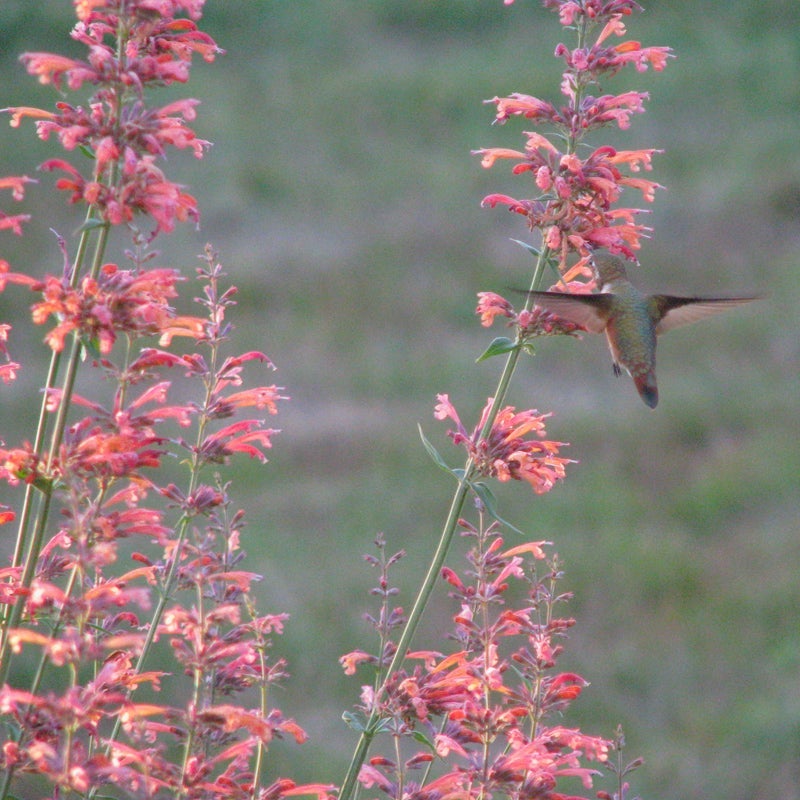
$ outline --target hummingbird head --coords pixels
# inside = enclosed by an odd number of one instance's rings
[[[601,288],[613,282],[621,280],[627,280],[627,275],[623,260],[617,256],[604,252],[597,252],[592,255],[592,259]]]

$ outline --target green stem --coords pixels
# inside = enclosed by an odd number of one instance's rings
[[[196,664],[192,671],[193,680],[192,697],[190,704],[191,712],[194,717],[187,725],[187,734],[182,746],[183,754],[180,770],[180,777],[175,790],[175,798],[183,796],[186,776],[196,739],[196,717],[203,707],[208,704],[208,698],[203,696],[204,682],[206,676],[202,667]],[[196,605],[199,626],[202,630],[207,624],[205,617],[205,609],[203,601],[203,593],[199,583],[195,585]]]
[[[141,650],[133,671],[140,675],[149,656],[158,631],[159,625],[168,604],[173,598],[173,592],[177,583],[178,572],[191,517],[188,513],[184,513],[177,522],[175,528],[177,535],[172,545],[172,555],[166,575],[162,583],[159,599],[147,628]],[[190,497],[194,494],[199,484],[201,468],[200,448],[206,436],[209,420],[202,411],[199,417],[194,449],[190,465],[190,474],[185,496]],[[208,409],[212,402],[219,357],[219,344],[215,341],[211,346],[203,409]],[[121,729],[121,716],[117,715],[111,732],[107,739],[105,754],[109,755]],[[94,785],[87,794],[88,800],[92,800],[99,788]],[[126,691],[125,703],[132,697],[133,689]]]
[[[376,705],[390,678],[399,668],[414,636],[447,555],[471,487],[471,482],[475,469],[474,459],[470,458],[467,462],[452,501],[437,547],[398,643],[383,684],[375,695]],[[339,800],[349,800],[354,793],[359,771],[365,760],[371,743],[379,728],[381,717],[379,710],[373,709],[359,738],[339,794]],[[504,403],[522,349],[518,345],[509,353],[495,393],[490,411],[478,438],[485,439],[489,434],[497,416]],[[538,257],[531,284],[532,289],[537,288],[550,252],[545,247]],[[517,345],[522,343],[518,334]]]
[[[47,430],[47,391],[55,386],[61,355],[61,351],[52,351],[45,387],[46,389],[40,408],[33,448],[33,453],[41,453]],[[30,482],[26,487],[21,511],[17,537],[12,564],[16,568],[22,564],[28,533],[36,487]]]
[[[253,772],[254,778],[250,795],[251,800],[255,800],[259,793],[261,779],[266,752],[266,746],[263,740],[259,737],[256,747],[256,754]],[[266,681],[261,680],[259,686],[260,711],[262,719],[267,719],[269,707],[268,698],[268,685]],[[261,641],[261,645],[258,649],[260,672],[262,676],[267,676],[267,663],[265,651],[265,643]],[[251,614],[251,618],[254,618],[254,614]]]
[[[42,452],[47,431],[47,422],[49,415],[47,408],[49,390],[55,387],[61,358],[61,351],[53,351],[51,357],[45,384],[45,391],[40,407],[33,447],[33,452],[37,454]],[[26,545],[36,488],[33,484],[27,484],[20,515],[20,519],[12,566],[19,567],[22,563]],[[91,234],[85,229],[80,238],[77,252],[73,265],[71,279],[71,287],[76,286]],[[87,212],[86,221],[92,218],[94,209],[90,208]]]
[[[50,475],[62,442],[83,345],[77,333],[73,338],[65,375],[62,385],[62,392],[51,436],[47,462],[45,466],[45,475]],[[41,494],[33,532],[25,558],[20,588],[29,589],[33,580],[48,521],[52,494],[52,487]],[[0,645],[0,686],[7,680],[11,660],[8,648],[9,631],[19,626],[28,595],[24,591],[18,598],[5,622]],[[90,274],[94,278],[99,272],[108,237],[109,224],[100,227]],[[27,495],[16,549],[21,551],[28,536],[27,527],[30,520],[30,506]],[[47,390],[43,399],[37,439],[43,439],[46,426],[46,405],[50,399]],[[60,360],[52,358],[47,381],[53,380]],[[79,253],[85,253],[85,239],[89,232],[83,231]],[[74,268],[72,278],[73,283],[80,269]]]

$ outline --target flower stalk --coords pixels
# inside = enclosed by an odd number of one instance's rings
[[[268,653],[286,615],[258,613],[251,591],[259,576],[241,569],[243,512],[232,510],[228,484],[216,475],[210,484],[205,477],[241,453],[264,463],[276,431],[252,413],[276,414],[283,387],[247,383],[250,373],[274,368],[260,350],[226,356],[235,288],[224,288],[225,273],[210,246],[198,271],[204,316],[179,316],[173,306],[183,276],[175,269],[154,266],[153,240],[200,216],[196,199],[164,174],[161,163],[170,148],[189,149],[200,159],[208,145],[189,128],[197,101],[180,99],[161,107],[150,106],[150,88],[187,81],[194,54],[212,62],[221,49],[197,27],[204,0],[77,2],[73,37],[89,49],[86,61],[47,53],[28,53],[22,59],[31,75],[65,93],[92,88],[88,105],[58,101],[55,112],[23,106],[7,109],[14,127],[31,117],[39,137],[91,157],[88,175],[66,158],[50,158],[40,168],[57,175],[56,189],[87,210],[73,258],[59,237],[64,262],[59,275],[29,276],[0,259],[0,291],[16,286],[33,291],[32,322],[49,327],[45,339],[51,355],[34,443],[0,447],[0,476],[22,494],[19,510],[0,508],[0,523],[18,520],[20,532],[13,562],[0,577],[2,657],[0,699],[5,737],[0,748],[0,799],[10,796],[27,774],[49,783],[54,793],[91,797],[106,793],[137,797],[279,797],[305,794],[326,797],[331,787],[298,785],[284,778],[266,786],[263,766],[269,742],[284,735],[302,744],[306,735],[294,721],[269,706],[269,685],[286,677],[283,662]],[[157,693],[165,664],[154,665],[153,646],[157,638],[169,640],[178,673],[192,676],[188,703],[145,700],[147,689]],[[169,454],[189,470],[184,487],[163,481],[162,459]],[[176,371],[201,390],[197,401],[170,401]],[[10,383],[21,367],[7,356],[8,325],[0,326],[1,378]],[[129,268],[112,262],[113,234],[133,244],[125,253]],[[0,181],[20,201],[30,180],[23,176]],[[0,226],[20,234],[26,215],[0,215]],[[237,704],[236,697],[254,686],[261,698],[257,708]],[[31,682],[23,659],[39,656]],[[140,549],[120,549],[123,539],[141,542]]]
[[[191,131],[197,101],[190,98],[152,107],[149,90],[188,80],[194,54],[210,62],[222,51],[197,25],[204,0],[77,1],[74,39],[88,48],[85,61],[42,52],[22,56],[29,73],[63,93],[92,90],[87,104],[58,101],[54,111],[20,106],[8,109],[13,127],[32,118],[39,138],[59,144],[68,155],[47,160],[40,169],[57,176],[55,188],[87,211],[73,257],[64,241],[61,273],[32,277],[0,260],[0,292],[11,286],[33,291],[32,322],[46,326],[50,360],[34,442],[0,447],[0,477],[21,490],[20,512],[0,507],[0,524],[18,518],[19,534],[12,564],[0,574],[0,706],[7,735],[0,748],[0,800],[15,794],[24,775],[37,775],[56,795],[158,797],[246,797],[265,800],[311,795],[328,800],[334,786],[266,779],[268,747],[276,737],[305,742],[305,731],[270,704],[272,685],[286,677],[285,662],[269,653],[287,615],[258,613],[251,588],[260,577],[242,567],[243,518],[220,471],[241,453],[264,463],[276,432],[257,414],[276,415],[283,387],[246,381],[274,367],[260,350],[226,356],[235,288],[223,288],[225,273],[210,245],[198,270],[201,316],[180,315],[174,308],[184,276],[169,267],[153,267],[155,238],[199,217],[198,201],[163,171],[163,158],[173,146],[201,158],[209,144]],[[525,302],[520,311],[498,294],[482,292],[476,310],[484,327],[505,316],[514,335],[495,339],[481,358],[505,357],[496,388],[474,425],[465,425],[447,394],[438,394],[434,417],[451,423],[447,436],[464,451],[462,468],[453,468],[423,435],[425,449],[456,484],[436,549],[407,619],[390,605],[389,573],[402,554],[372,560],[380,569],[379,653],[356,652],[341,658],[348,675],[367,662],[376,669],[350,722],[360,733],[338,800],[350,800],[360,785],[399,800],[418,798],[562,797],[561,780],[578,780],[586,790],[609,755],[611,743],[552,722],[587,685],[579,675],[556,671],[562,638],[574,621],[558,613],[569,596],[559,592],[560,562],[544,540],[506,546],[491,482],[524,481],[536,495],[550,491],[567,474],[562,442],[545,439],[548,414],[507,405],[514,372],[541,335],[578,335],[579,327]],[[561,106],[523,93],[493,99],[497,124],[521,117],[531,123],[522,150],[488,147],[477,151],[485,168],[509,160],[514,175],[533,180],[529,200],[493,193],[483,203],[521,214],[537,237],[530,289],[538,289],[548,267],[556,268],[558,291],[591,291],[595,285],[589,258],[598,247],[632,259],[648,229],[637,222],[641,209],[618,206],[624,190],[635,190],[649,203],[659,185],[639,177],[657,151],[586,147],[586,135],[608,124],[626,128],[647,97],[641,93],[591,96],[600,83],[624,67],[663,69],[670,52],[624,40],[623,18],[639,7],[631,0],[544,0],[576,38],[576,46],[555,48],[564,65]],[[451,653],[411,650],[421,619],[440,585],[454,603]],[[9,383],[19,368],[7,351],[9,325],[0,327],[0,378]],[[157,694],[163,679],[188,675],[186,702]],[[462,572],[446,564],[455,535],[472,543]],[[167,456],[186,469],[184,480],[167,482],[160,467]],[[115,238],[132,242],[125,267],[113,262]],[[390,755],[369,755],[377,734],[392,736]],[[23,176],[0,181],[19,201],[29,180]],[[20,233],[26,215],[0,215],[0,227]],[[76,148],[92,160],[88,172],[71,162]],[[174,401],[174,383],[181,381],[194,400]],[[169,657],[155,661],[156,639],[168,642]],[[38,658],[32,681],[21,659]],[[252,688],[258,702],[237,699]],[[102,389],[86,376],[102,374]]]
[[[588,292],[596,285],[589,261],[593,249],[600,246],[632,258],[647,229],[633,221],[640,210],[614,207],[626,185],[640,190],[651,201],[658,184],[625,175],[619,167],[649,168],[653,150],[619,152],[608,146],[598,147],[583,159],[579,153],[587,133],[611,122],[627,128],[631,114],[642,112],[645,93],[628,92],[618,96],[590,97],[588,89],[628,64],[663,69],[669,48],[642,48],[636,41],[610,46],[606,40],[626,33],[621,19],[639,7],[629,0],[570,2],[563,0],[544,0],[544,5],[558,11],[562,25],[576,33],[577,45],[571,50],[561,43],[555,53],[566,62],[560,89],[567,102],[561,107],[524,93],[493,99],[498,124],[518,115],[553,130],[550,138],[537,131],[528,133],[525,151],[490,147],[476,151],[487,169],[500,159],[514,160],[514,175],[533,174],[539,195],[526,201],[494,193],[483,200],[485,206],[503,205],[526,218],[529,228],[540,235],[537,246],[524,245],[537,257],[529,288],[538,290],[546,265],[555,265],[559,276],[556,290]],[[536,493],[547,492],[563,475],[568,460],[558,456],[561,443],[524,439],[529,432],[544,436],[544,416],[535,411],[517,412],[505,404],[521,352],[531,351],[535,336],[559,334],[576,335],[578,327],[536,308],[529,296],[519,313],[500,295],[481,293],[477,310],[484,325],[489,326],[499,314],[508,318],[515,329],[513,338],[495,339],[482,358],[505,354],[505,363],[494,392],[472,433],[465,428],[447,395],[439,395],[435,416],[457,423],[449,436],[468,451],[463,469],[453,470],[423,435],[423,443],[435,462],[458,481],[435,553],[383,679],[367,706],[368,713],[341,789],[340,800],[351,800],[359,779],[365,786],[377,785],[393,798],[403,798],[404,777],[398,757],[391,766],[397,781],[389,783],[372,768],[382,760],[366,761],[371,741],[384,726],[392,705],[392,694],[415,633],[439,576],[448,570],[443,566],[457,528],[466,524],[463,519],[467,499],[474,495],[480,507],[500,524],[492,493],[482,478],[527,480]],[[540,727],[545,702],[543,673],[532,677],[529,739],[531,748],[544,729]],[[482,737],[481,776],[466,793],[479,798],[493,793],[489,744],[495,737]],[[486,675],[494,645],[488,636],[475,651],[483,660],[479,673]],[[491,707],[488,683],[483,694],[484,712]],[[463,790],[461,777],[452,779]]]

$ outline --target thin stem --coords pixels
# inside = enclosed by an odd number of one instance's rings
[[[73,337],[65,375],[62,385],[62,393],[51,436],[45,473],[51,475],[54,461],[61,446],[83,346],[77,333]],[[52,491],[48,490],[41,494],[32,536],[25,559],[23,572],[20,583],[21,588],[28,589],[32,584],[39,555],[43,542],[51,504]],[[19,625],[28,596],[23,591],[12,608],[2,632],[2,643],[0,647],[0,685],[6,681],[10,665],[10,655],[8,651],[8,632]],[[100,227],[90,274],[94,278],[99,273],[109,233],[109,224]],[[40,415],[40,428],[36,433],[44,440],[46,405],[50,398],[47,390],[42,401],[42,411]],[[58,361],[52,358],[48,380],[54,379]],[[27,530],[19,530],[18,549],[28,536]],[[25,523],[26,529],[29,522],[29,507],[25,507]],[[85,252],[84,238],[88,235],[85,231],[81,238],[82,243],[81,254]],[[72,281],[76,280],[77,269],[73,269]]]
[[[52,351],[51,358],[45,384],[45,393],[40,408],[33,448],[33,453],[40,453],[43,446],[47,430],[48,413],[47,408],[47,391],[55,386],[60,362],[61,351]],[[30,483],[26,488],[20,519],[17,541],[14,554],[13,566],[19,566],[22,562],[22,555],[24,550],[35,487]],[[73,288],[76,286],[91,236],[91,231],[85,228],[79,239],[77,252],[73,262],[70,277],[70,283]],[[92,219],[94,214],[94,206],[87,210],[85,223]]]
[[[52,351],[45,385],[45,389],[40,408],[33,448],[33,453],[41,453],[47,433],[47,423],[49,416],[47,406],[49,391],[55,386],[61,359],[61,351]],[[0,684],[4,683],[7,678],[10,665],[10,657],[7,651],[8,633],[18,625],[22,615],[24,597],[20,597],[16,604],[3,610],[0,628]],[[28,538],[34,499],[37,488],[30,482],[25,491],[12,564],[15,568],[21,566]],[[36,559],[29,557],[34,553],[38,554],[42,542],[34,540],[31,544],[21,584],[28,586],[32,580]],[[77,254],[73,265],[71,278],[73,282],[85,255],[90,235],[86,229],[81,236]],[[14,774],[14,768],[8,769],[0,786],[0,797],[6,797]],[[50,492],[45,495],[39,495],[39,510],[38,518],[46,517],[49,509]],[[45,660],[43,655],[33,681],[32,695],[36,693],[44,672]],[[93,209],[89,208],[87,219],[91,216]]]
[[[475,468],[474,460],[470,458],[466,463],[447,516],[438,544],[399,641],[382,686],[376,694],[376,701],[384,690],[387,682],[399,668],[414,636],[447,555],[466,501],[470,491]],[[379,711],[373,710],[359,738],[339,794],[340,800],[350,800],[354,791],[359,771],[366,758],[372,740],[377,732],[380,719]],[[505,401],[522,348],[517,346],[509,353],[495,393],[493,403],[478,438],[484,439],[489,435],[496,418]],[[538,285],[550,252],[545,247],[538,257],[531,284],[532,289]],[[518,336],[518,346],[522,342]]]
[[[192,697],[189,706],[190,712],[194,718],[187,727],[187,733],[183,746],[183,756],[180,769],[180,779],[175,789],[175,797],[177,798],[184,794],[184,787],[196,736],[196,719],[198,714],[208,702],[208,698],[203,695],[204,684],[207,678],[203,669],[199,664],[195,664],[192,671],[193,680]],[[195,585],[196,605],[199,626],[204,632],[208,622],[205,617],[202,586],[199,582]],[[213,684],[213,679],[208,681]]]
[[[172,599],[173,592],[177,583],[179,568],[191,517],[188,513],[183,513],[177,522],[175,528],[177,535],[172,545],[171,557],[167,573],[162,583],[158,601],[147,628],[141,650],[134,668],[136,674],[141,673],[150,654],[162,618],[168,604]],[[201,463],[200,449],[205,438],[209,420],[205,413],[201,411],[198,421],[198,426],[190,466],[190,474],[185,496],[190,497],[195,493],[200,479]],[[207,409],[211,405],[217,378],[217,367],[219,359],[219,340],[212,339],[210,346],[209,366],[202,409]],[[107,742],[105,753],[109,755],[118,736],[123,722],[118,714]],[[96,793],[98,787],[92,787],[87,796],[91,800]],[[126,700],[130,699],[134,689],[129,689],[126,694]],[[214,295],[216,298],[216,285],[213,284]]]
[[[47,407],[47,390],[55,386],[61,355],[61,351],[53,351],[51,357],[45,385],[45,395],[41,403],[33,447],[33,453],[40,453],[42,449],[46,435],[48,414]],[[15,568],[21,565],[25,548],[36,489],[36,487],[30,482],[26,487],[20,516],[20,520],[12,564]]]
[[[38,454],[42,452],[47,431],[47,421],[49,417],[47,406],[49,390],[55,387],[61,358],[61,351],[53,351],[52,353],[45,383],[45,390],[40,407],[33,447],[33,452]],[[12,565],[16,567],[21,566],[26,543],[36,488],[33,484],[27,484],[24,496]],[[91,235],[89,230],[85,229],[80,237],[77,252],[71,270],[70,281],[73,289],[77,282]],[[87,212],[86,221],[90,220],[94,213],[94,207],[90,207]]]
[[[262,640],[258,649],[259,667],[262,679],[259,683],[260,717],[266,719],[268,715],[269,703],[268,683],[264,677],[267,673],[266,642]],[[254,778],[250,795],[253,800],[258,796],[266,751],[265,742],[259,737],[256,747],[256,754],[253,772]],[[251,619],[255,621],[255,612],[251,609]]]

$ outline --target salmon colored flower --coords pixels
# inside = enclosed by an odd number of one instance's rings
[[[539,133],[527,133],[528,142],[524,153],[511,150],[483,149],[474,152],[483,155],[482,165],[489,166],[498,158],[518,160],[512,171],[515,175],[532,171],[540,195],[534,199],[521,201],[501,195],[489,195],[483,200],[484,205],[505,204],[512,211],[526,216],[530,227],[542,229],[547,247],[562,254],[562,262],[566,263],[566,254],[572,249],[585,253],[585,243],[590,242],[595,231],[608,231],[616,247],[628,252],[638,247],[640,234],[647,229],[632,220],[641,210],[627,208],[624,215],[619,215],[620,209],[612,209],[624,188],[629,187],[640,190],[645,200],[652,201],[659,184],[642,178],[626,176],[619,167],[627,167],[632,172],[650,169],[653,149],[619,152],[608,146],[598,148],[582,159],[575,153],[561,152]]]
[[[12,198],[16,201],[21,201],[24,197],[25,185],[29,183],[36,183],[36,181],[24,175],[22,176],[8,176],[0,178],[0,190],[11,190]],[[22,235],[22,225],[30,220],[30,214],[20,214],[10,215],[0,210],[0,230],[10,230],[17,235]],[[0,284],[3,279],[3,273],[8,273],[9,265],[5,260],[0,259]]]
[[[207,321],[199,317],[180,316],[169,319],[167,323],[161,330],[159,344],[163,346],[169,346],[175,336],[183,336],[199,340],[204,338],[206,334]]]
[[[74,91],[87,82],[96,88],[86,107],[58,101],[55,113],[25,106],[6,108],[15,128],[25,116],[37,119],[37,133],[43,140],[55,135],[66,150],[81,147],[94,155],[91,174],[85,174],[63,160],[52,159],[41,166],[44,170],[63,169],[70,177],[58,179],[57,188],[70,192],[70,202],[84,202],[94,207],[101,218],[113,225],[130,224],[138,213],[148,215],[155,221],[157,230],[170,232],[177,222],[199,219],[196,199],[165,176],[155,163],[156,157],[163,158],[169,148],[190,149],[199,159],[210,143],[197,137],[187,123],[195,118],[196,99],[180,99],[153,110],[142,101],[142,91],[147,85],[187,81],[193,54],[198,53],[209,62],[221,51],[209,35],[202,33],[190,19],[175,19],[171,16],[183,10],[196,19],[202,7],[200,0],[142,0],[124,5],[125,26],[119,26],[114,4],[78,3],[79,22],[72,36],[89,50],[86,61],[43,52],[27,53],[21,57],[28,71],[43,83]],[[124,58],[120,58],[109,34],[124,31]]]
[[[320,800],[335,800],[337,787],[333,784],[329,784],[309,783],[311,784],[293,785],[288,788],[284,788],[281,792],[280,797],[313,796]],[[291,781],[286,782],[291,784]]]
[[[501,296],[492,292],[480,292],[478,295],[478,305],[475,312],[481,316],[481,325],[485,327],[489,327],[493,324],[495,317],[499,315],[509,318],[513,318],[513,308],[510,302]]]
[[[86,64],[77,60],[50,53],[31,52],[23,55],[20,59],[30,74],[37,77],[41,84],[53,84],[56,89],[61,89],[62,78],[68,76],[69,80],[68,85],[71,90],[79,89],[85,79],[94,74],[91,68]]]
[[[560,0],[545,0],[545,6],[558,10],[563,26],[577,25],[580,17],[592,22],[585,31],[601,26],[594,41],[583,41],[574,50],[560,43],[554,52],[565,64],[561,85],[567,104],[559,108],[538,98],[519,92],[487,101],[496,105],[496,121],[503,123],[516,115],[554,129],[557,136],[549,138],[536,131],[528,132],[525,153],[507,148],[484,148],[474,151],[487,169],[501,159],[513,161],[513,175],[532,173],[533,185],[538,194],[528,200],[494,193],[484,198],[483,206],[506,205],[510,211],[526,216],[530,229],[541,231],[542,243],[557,255],[564,270],[571,253],[587,256],[593,247],[605,246],[632,259],[649,228],[632,220],[642,209],[616,207],[625,188],[638,189],[646,202],[652,202],[659,183],[624,174],[649,168],[654,149],[618,152],[605,145],[586,155],[576,146],[590,130],[613,124],[623,129],[629,127],[632,116],[643,112],[648,93],[633,91],[595,96],[589,94],[602,80],[630,64],[640,71],[651,66],[660,72],[672,54],[668,47],[644,47],[633,39],[614,45],[610,38],[625,36],[626,30],[621,18],[639,6],[628,0],[588,0],[579,3]]]
[[[271,448],[271,437],[280,431],[262,427],[262,421],[249,419],[238,421],[207,437],[201,446],[199,451],[204,461],[212,463],[221,463],[230,455],[236,452],[242,452],[263,462],[267,460],[261,448]]]
[[[268,386],[256,387],[215,399],[213,415],[218,416],[228,416],[234,408],[254,407],[260,410],[266,408],[269,414],[273,415],[277,414],[276,400],[289,399],[279,393],[282,387]]]
[[[354,675],[359,665],[363,663],[369,663],[374,664],[376,660],[375,656],[359,650],[356,650],[344,655],[338,659],[343,668],[346,675]]]
[[[489,399],[473,432],[469,433],[464,427],[454,407],[446,394],[439,394],[434,416],[440,420],[449,418],[456,423],[456,429],[447,432],[455,444],[464,446],[481,474],[494,477],[503,482],[511,479],[527,481],[537,495],[551,490],[557,481],[564,478],[566,465],[575,461],[558,456],[559,449],[564,443],[544,440],[545,431],[544,420],[551,414],[541,414],[533,410],[518,412],[510,405],[499,411],[487,437],[481,437],[481,432],[493,407],[493,398]],[[529,433],[534,433],[539,439],[525,439]]]
[[[74,331],[96,344],[101,353],[108,354],[120,333],[136,336],[165,332],[181,324],[168,302],[176,296],[175,284],[182,279],[177,271],[171,269],[121,270],[114,264],[105,264],[96,279],[86,276],[75,289],[61,279],[49,276],[42,282],[29,283],[30,288],[41,292],[43,299],[32,306],[32,318],[35,323],[42,324],[52,316],[58,320],[57,325],[47,334],[46,341],[56,351],[63,349],[66,336]]]
[[[5,230],[9,229],[17,235],[22,235],[22,224],[27,223],[30,219],[30,215],[25,214],[13,215],[6,215],[0,212],[0,230]]]
[[[23,200],[25,185],[31,183],[36,183],[37,181],[25,175],[21,176],[8,176],[0,178],[0,190],[11,189],[13,198],[16,201]]]
[[[612,742],[549,722],[548,717],[562,713],[588,683],[576,673],[553,671],[563,647],[556,642],[575,621],[557,616],[557,606],[569,598],[555,586],[561,577],[557,560],[548,558],[543,541],[532,541],[506,549],[497,522],[479,528],[461,519],[462,534],[474,540],[461,576],[449,567],[442,570],[449,594],[459,607],[453,617],[455,650],[448,655],[428,650],[407,653],[407,659],[421,662],[410,671],[402,669],[388,678],[380,696],[370,686],[364,687],[362,714],[377,711],[394,738],[421,741],[424,735],[426,745],[399,764],[396,755],[373,755],[361,770],[360,781],[394,800],[403,795],[435,800],[443,790],[446,796],[468,800],[489,796],[573,800],[581,798],[560,792],[562,778],[579,778],[588,789],[598,772],[585,761],[606,762]],[[418,769],[431,762],[431,745],[449,773],[432,783],[419,787],[413,781]],[[445,396],[441,396],[442,411],[455,413]],[[524,600],[513,589],[524,586]]]
[[[497,316],[503,316],[509,319],[508,326],[516,326],[520,337],[519,342],[525,342],[537,336],[564,335],[576,335],[585,329],[581,326],[563,319],[539,307],[531,309],[523,309],[517,312],[508,300],[492,292],[482,292],[478,294],[479,301],[475,312],[481,316],[481,324],[485,327],[491,326]],[[594,286],[581,281],[574,281],[567,283],[562,281],[550,288],[550,291],[569,291],[573,293],[586,293]]]
[[[47,474],[41,459],[33,450],[29,443],[25,443],[22,447],[14,448],[0,448],[0,478],[6,480],[13,486],[21,481],[27,484],[36,484],[43,481],[48,482],[53,475]]]
[[[633,0],[541,0],[544,6],[558,11],[561,24],[565,26],[572,26],[578,18],[585,17],[593,21],[600,21],[612,15],[630,15],[633,10],[641,10],[641,6]]]
[[[505,98],[496,97],[483,102],[490,103],[495,103],[497,107],[496,120],[502,123],[514,115],[520,115],[526,118],[554,122],[560,122],[561,118],[559,113],[552,104],[534,97],[518,93],[515,93]]]

